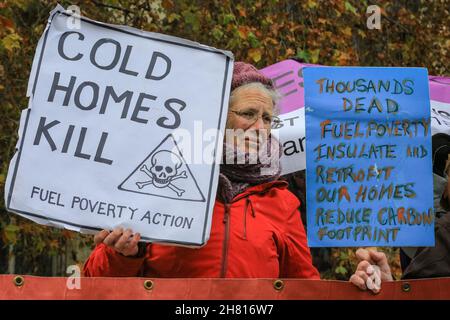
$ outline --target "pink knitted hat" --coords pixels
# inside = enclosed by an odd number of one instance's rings
[[[253,65],[243,62],[235,62],[231,87],[231,91],[238,87],[248,83],[255,82],[259,82],[269,87],[269,88],[273,88],[273,84],[272,81],[256,69]]]

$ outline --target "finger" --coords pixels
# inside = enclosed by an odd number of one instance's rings
[[[107,230],[102,230],[96,234],[95,233],[94,240],[95,245],[99,245],[98,244],[103,242],[105,238],[109,235],[110,232]]]
[[[367,261],[363,260],[365,261],[361,261],[358,265],[356,270],[358,271],[362,271],[366,273],[368,268],[372,265]]]
[[[374,251],[371,250],[369,251],[370,257],[377,265],[383,264],[387,264],[387,258],[384,252]]]
[[[107,245],[111,247],[114,247],[115,244],[118,239],[119,239],[123,232],[122,228],[115,228],[104,240],[103,242]]]
[[[114,232],[122,234],[124,230],[123,229],[122,227],[117,227],[113,229],[113,233]]]
[[[368,261],[370,265],[371,264],[374,264],[372,260],[370,255],[369,250],[363,248],[359,248],[356,252],[356,257],[357,257],[359,261]]]
[[[387,281],[392,280],[392,276],[391,271],[387,257],[384,252],[372,252],[371,250],[370,254],[372,258],[379,267],[383,275],[383,281]]]
[[[137,245],[141,238],[139,233],[135,233],[133,237],[129,240],[129,244],[128,247],[133,248],[131,247],[137,246]]]
[[[367,288],[365,284],[365,281],[360,277],[355,274],[353,274],[350,278],[350,282],[356,286],[360,289],[362,290],[366,290]]]
[[[369,276],[366,272],[362,271],[356,271],[355,274],[357,276],[363,280],[365,284],[366,286],[367,284],[367,282],[369,278]]]
[[[132,234],[132,230],[130,229],[126,229],[121,236],[116,242],[114,246],[114,247],[117,251],[122,252],[127,246],[127,244]]]
[[[129,241],[127,245],[126,249],[124,253],[127,255],[136,255],[138,252],[138,243],[140,239],[140,234],[138,233],[136,233]]]

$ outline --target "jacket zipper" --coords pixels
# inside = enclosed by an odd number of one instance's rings
[[[244,212],[244,222],[243,239],[246,240],[247,240],[247,212],[249,205],[250,201],[249,197],[246,197],[246,202]]]
[[[230,203],[226,204],[227,203],[224,204],[225,208],[224,220],[223,220],[225,231],[222,252],[222,260],[220,277],[225,278],[227,270],[228,262],[228,254],[230,226],[230,219],[231,217],[230,212],[231,204],[245,197],[249,197],[250,195],[257,194],[262,194],[266,192],[267,191],[260,191],[258,192],[254,192],[238,197],[234,199]]]
[[[223,219],[225,231],[224,238],[222,254],[222,262],[220,278],[225,278],[227,270],[228,258],[229,237],[230,221],[230,210],[231,204],[225,204],[225,208],[224,221]]]

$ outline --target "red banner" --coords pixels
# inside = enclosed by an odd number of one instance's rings
[[[412,300],[419,299],[423,300],[450,299],[450,278],[444,278],[398,281],[383,283],[381,293],[376,295],[366,291],[361,291],[348,282],[342,281],[283,279],[158,279],[130,278],[74,278],[0,275],[0,300],[26,300],[30,299],[43,300],[47,299],[62,300],[70,300],[74,299],[85,300],[99,299],[116,300],[120,299],[145,300],[298,300]],[[78,284],[80,289],[74,288]]]

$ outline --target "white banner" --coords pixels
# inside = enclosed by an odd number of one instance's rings
[[[280,122],[272,127],[272,132],[279,140],[283,150],[281,159],[282,175],[305,169],[306,167],[306,157],[305,153],[306,149],[305,144],[305,108],[301,108],[278,116]]]
[[[431,116],[431,125],[432,135],[439,133],[445,133],[450,135],[450,104],[448,103],[438,101],[430,100]]]

